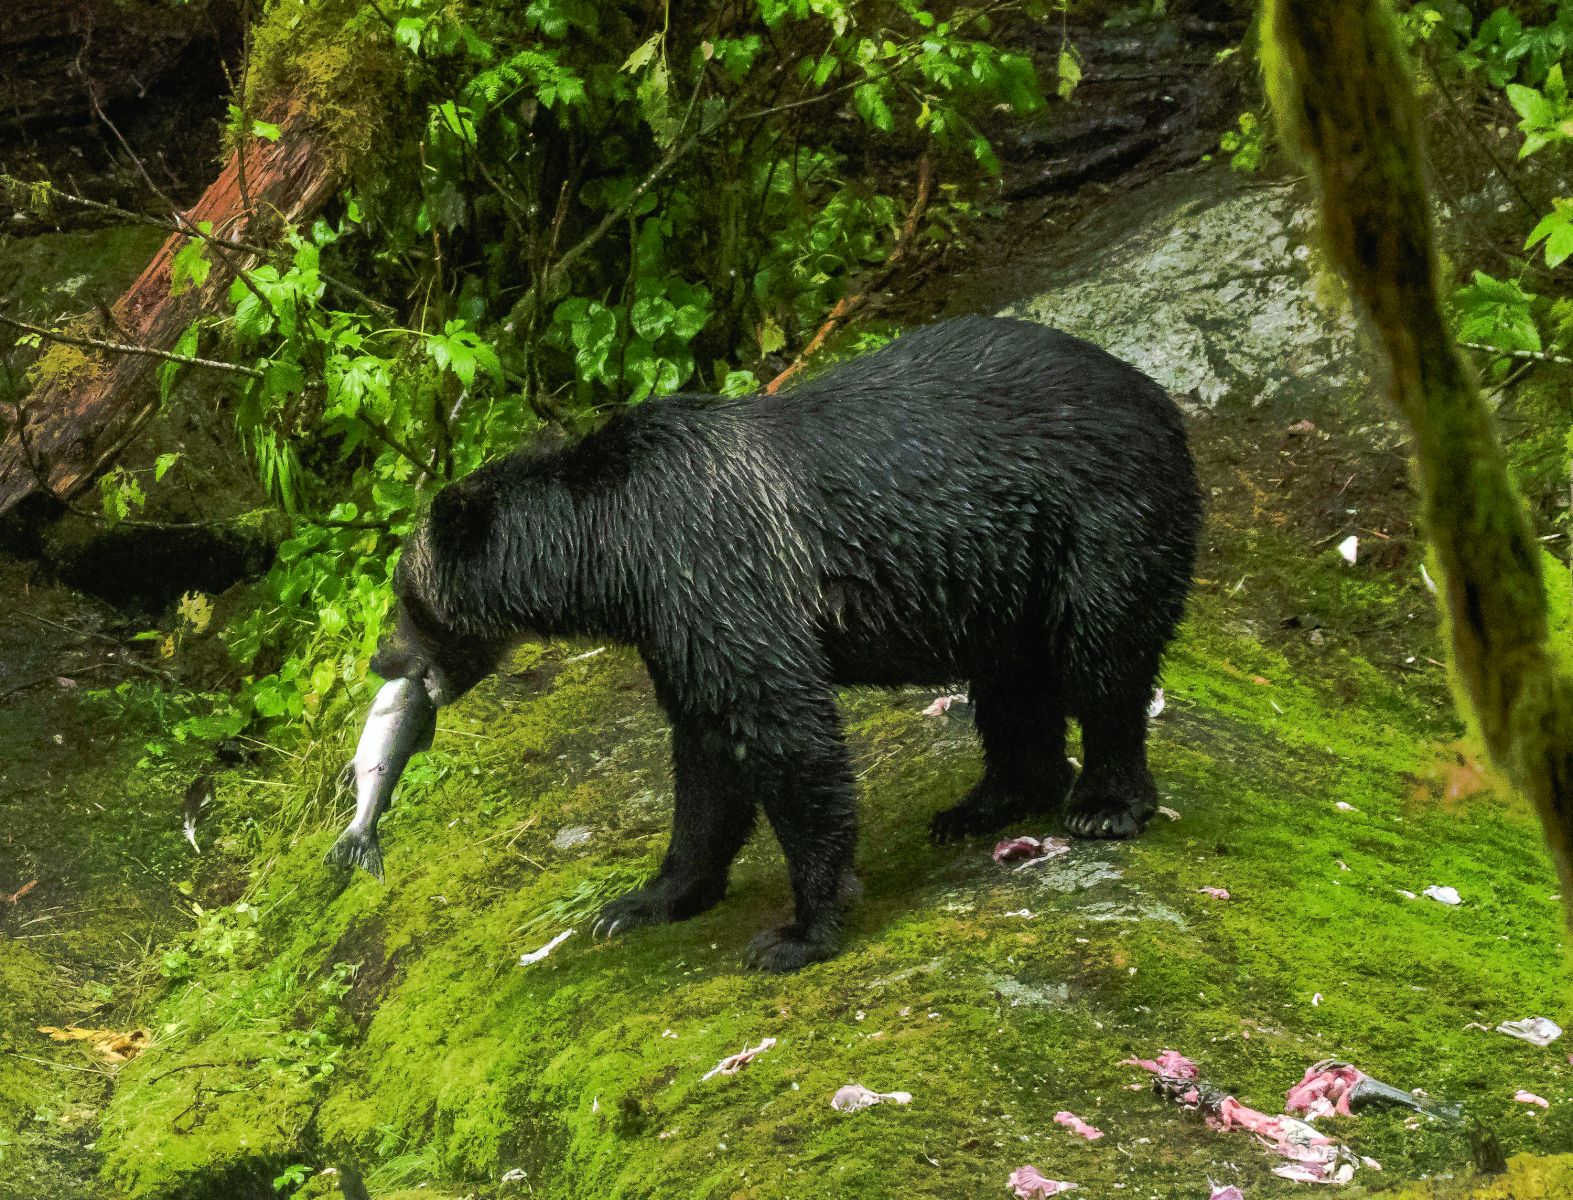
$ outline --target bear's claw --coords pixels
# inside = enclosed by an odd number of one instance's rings
[[[1136,814],[1123,808],[1114,811],[1097,810],[1073,813],[1066,816],[1065,825],[1069,832],[1076,837],[1107,839],[1128,839],[1138,836],[1146,827],[1146,820],[1137,818]]]
[[[667,913],[662,896],[652,888],[644,888],[610,902],[602,909],[593,927],[593,937],[610,939],[620,931],[625,932],[636,928],[669,923],[673,920]]]
[[[637,928],[673,923],[691,918],[715,906],[725,896],[725,882],[706,879],[677,880],[659,876],[649,884],[608,903],[602,910],[594,927],[595,935],[608,937]]]
[[[1156,790],[1149,775],[1108,776],[1082,776],[1072,794],[1064,820],[1066,828],[1073,836],[1106,839],[1126,839],[1140,835],[1157,809]]]

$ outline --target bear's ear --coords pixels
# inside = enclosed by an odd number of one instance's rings
[[[433,500],[428,515],[429,544],[432,554],[440,561],[450,561],[457,557],[469,557],[484,549],[490,538],[494,525],[496,502],[492,489],[483,480],[472,475],[443,489]]]

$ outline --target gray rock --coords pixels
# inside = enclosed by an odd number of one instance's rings
[[[1092,341],[1145,371],[1173,393],[1187,395],[1209,409],[1229,395],[1256,403],[1327,395],[1369,386],[1360,368],[1352,316],[1318,297],[1311,250],[1312,214],[1294,186],[1242,182],[1222,171],[1165,179],[1134,191],[1082,221],[1062,242],[1053,258],[1025,268],[1042,281],[1040,294],[1006,308],[1004,314],[1040,321]]]
[[[561,829],[554,837],[551,844],[555,849],[562,850],[572,849],[584,845],[592,839],[594,831],[590,827],[578,826],[569,826]]]

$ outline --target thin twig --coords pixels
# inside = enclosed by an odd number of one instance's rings
[[[389,428],[378,419],[365,412],[358,412],[355,417],[380,440],[411,463],[427,477],[435,481],[437,477],[434,472],[411,448],[396,437]]]
[[[47,195],[86,209],[204,241],[214,245],[269,259],[285,259],[291,256],[289,251],[269,247],[203,230],[189,222],[165,219],[123,208],[76,194],[47,182]],[[394,307],[371,297],[346,280],[319,270],[318,275],[325,283],[386,314],[395,313]],[[0,187],[18,193],[30,192],[31,184],[0,171]]]
[[[904,223],[896,245],[885,261],[880,272],[861,289],[839,300],[820,329],[791,364],[766,385],[765,393],[775,393],[786,382],[803,370],[808,358],[822,347],[832,334],[866,303],[869,297],[889,280],[915,240],[919,221],[927,205],[932,188],[933,168],[931,155],[926,152],[920,161],[916,197]]]
[[[1433,80],[1454,118],[1463,129],[1466,135],[1481,151],[1514,193],[1530,217],[1538,219],[1542,212],[1530,199],[1520,183],[1510,172],[1494,151],[1464,114],[1433,60],[1426,54],[1425,60]]]
[[[611,228],[619,224],[646,193],[654,186],[705,137],[729,122],[740,103],[740,97],[727,106],[714,123],[695,130],[686,140],[676,144],[639,184],[590,231],[547,268],[544,279],[532,284],[514,308],[520,312],[521,306],[534,303],[536,296],[549,295],[555,282],[570,265],[599,242]],[[691,93],[679,131],[679,135],[688,128],[705,76],[701,71]]]
[[[11,406],[15,414],[14,433],[24,461],[33,475],[36,486],[49,498],[69,512],[82,518],[106,524],[160,530],[205,528],[243,520],[245,515],[235,517],[207,519],[189,522],[164,522],[125,517],[115,521],[95,511],[79,505],[71,498],[57,490],[49,478],[46,464],[34,450],[28,431],[29,415],[27,408],[19,403]],[[139,423],[121,445],[129,445],[141,427]],[[102,456],[94,468],[94,472],[108,459]]]
[[[161,200],[172,209],[176,207],[171,197],[153,181],[142,160],[135,152],[115,124],[109,118],[100,105],[97,84],[82,73],[86,92],[95,113],[110,130],[126,154],[130,158],[150,190]]]
[[[58,673],[44,675],[0,690],[0,699],[5,699],[23,692],[55,682],[64,676]],[[72,669],[70,675],[75,676],[122,666],[123,662],[98,662],[85,664],[81,667]],[[30,885],[16,895],[8,897],[0,897],[14,903],[30,889]]]
[[[1486,344],[1460,341],[1459,345],[1465,348],[1494,355],[1559,365],[1573,365],[1573,357],[1565,356],[1543,351],[1504,349]]]
[[[55,1070],[68,1071],[93,1074],[103,1076],[111,1073],[101,1069],[77,1067],[69,1064],[59,1063],[14,1051],[6,1050],[4,1052],[16,1058],[46,1067]]]
[[[116,353],[152,357],[173,362],[245,375],[260,380],[264,374],[262,370],[237,364],[167,351],[151,347],[128,344],[71,334],[22,321],[0,313],[0,324],[4,324],[55,342],[86,348],[98,349]]]
[[[238,85],[236,89],[240,121],[240,130],[235,150],[237,191],[242,207],[242,214],[246,227],[250,228],[253,209],[248,189],[246,170],[246,150],[252,134],[246,90],[252,36],[250,6],[249,0],[242,0],[241,16],[243,32],[242,58]]]

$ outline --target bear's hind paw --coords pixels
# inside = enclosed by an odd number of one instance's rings
[[[792,973],[812,962],[827,960],[836,953],[836,938],[827,934],[805,934],[795,924],[761,932],[753,938],[745,954],[744,963],[748,968],[773,973]]]
[[[1013,823],[1054,812],[1059,806],[1070,787],[1074,773],[1067,762],[1062,772],[1036,795],[1026,790],[1007,790],[982,780],[957,804],[936,814],[929,824],[930,841],[937,845],[959,841],[969,836],[994,833]]]
[[[1075,837],[1110,839],[1125,839],[1138,837],[1157,810],[1156,793],[1150,777],[1144,775],[1123,779],[1112,777],[1101,780],[1084,775],[1073,792],[1064,820],[1067,830]]]

